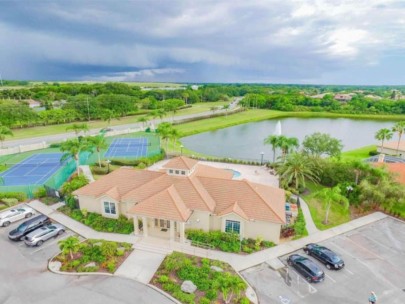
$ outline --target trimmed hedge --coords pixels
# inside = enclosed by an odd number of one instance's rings
[[[21,192],[0,192],[0,200],[4,198],[14,198],[18,200],[18,202],[22,202],[27,200],[27,197],[25,193]]]

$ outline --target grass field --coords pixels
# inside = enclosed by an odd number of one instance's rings
[[[358,149],[352,150],[345,152],[344,151],[341,155],[342,160],[361,160],[370,157],[370,156],[369,152],[377,150],[375,145],[369,145],[371,146],[366,146]]]
[[[309,182],[306,185],[310,192],[307,194],[302,196],[307,203],[309,207],[311,215],[315,224],[318,229],[323,230],[331,228],[350,221],[351,220],[350,213],[350,209],[344,209],[342,205],[336,204],[332,204],[330,210],[328,219],[328,223],[326,226],[323,222],[325,218],[326,206],[322,202],[315,198],[316,193],[324,188],[323,186]]]

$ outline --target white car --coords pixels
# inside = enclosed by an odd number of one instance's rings
[[[36,214],[35,210],[29,207],[18,207],[20,208],[16,208],[8,210],[4,212],[0,213],[0,226],[6,227],[10,225],[10,223],[26,218],[28,218],[35,214]]]

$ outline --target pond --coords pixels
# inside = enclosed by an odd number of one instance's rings
[[[341,140],[344,146],[343,151],[353,150],[362,147],[379,143],[374,137],[376,132],[382,128],[392,128],[395,122],[372,120],[359,120],[343,118],[282,118],[284,119],[269,120],[244,124],[209,132],[202,133],[182,138],[182,144],[189,149],[204,154],[220,157],[225,157],[250,160],[260,160],[263,151],[265,160],[272,160],[272,150],[270,145],[263,145],[264,139],[275,132],[279,127],[278,121],[281,121],[281,133],[288,137],[294,137],[298,138],[301,144],[306,135],[310,135],[316,132],[327,133],[331,136]],[[399,139],[395,133],[392,141]]]

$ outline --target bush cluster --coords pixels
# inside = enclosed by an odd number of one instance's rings
[[[249,238],[240,240],[238,234],[234,233],[228,233],[220,231],[205,231],[197,229],[190,229],[186,231],[188,239],[192,241],[192,244],[197,246],[202,245],[207,245],[219,250],[227,252],[232,252],[237,253],[241,251],[241,250],[246,253],[250,253],[274,246],[276,245],[273,242],[265,241],[259,237],[256,239]]]
[[[106,218],[99,214],[95,213],[88,212],[87,211],[85,215],[81,210],[77,209],[72,209],[66,206],[65,207],[58,209],[67,215],[80,222],[88,226],[97,231],[106,232],[118,233],[125,234],[131,234],[134,230],[133,221],[126,218],[122,216],[117,219],[112,219]]]
[[[25,193],[21,192],[0,192],[0,200],[4,199],[5,198],[14,198],[18,200],[18,202],[22,202],[27,200],[27,197]]]

